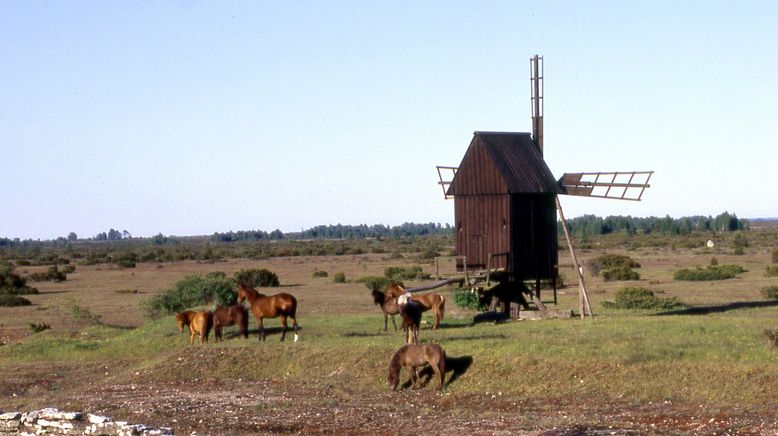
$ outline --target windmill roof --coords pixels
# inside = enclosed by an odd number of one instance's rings
[[[476,131],[470,145],[448,190],[449,195],[478,194],[497,194],[501,193],[518,194],[559,194],[561,191],[557,182],[544,160],[539,149],[529,133],[511,132],[488,132]]]

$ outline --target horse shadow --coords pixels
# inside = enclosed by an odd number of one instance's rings
[[[283,329],[281,326],[275,326],[271,327],[264,327],[264,331],[266,336],[276,335],[280,335]],[[250,338],[253,335],[259,336],[259,328],[257,327],[255,328],[249,328],[247,331]],[[294,335],[294,328],[290,325],[287,329],[287,335],[291,334]],[[239,336],[239,331],[236,330],[230,333],[230,337],[235,336]],[[303,328],[300,326],[298,326],[298,333],[302,332]],[[226,338],[226,329],[223,334]]]
[[[447,387],[468,371],[473,362],[472,356],[466,356],[456,357],[446,356],[446,374],[451,374],[446,377],[443,388]],[[427,365],[418,372],[419,380],[419,387],[426,387],[435,376],[433,369],[428,365]],[[409,380],[400,386],[403,390],[411,387],[411,382]]]

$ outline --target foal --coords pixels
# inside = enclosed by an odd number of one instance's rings
[[[246,309],[243,305],[234,305],[225,307],[221,306],[217,306],[213,313],[213,324],[215,339],[217,342],[222,340],[222,331],[223,327],[231,326],[237,324],[239,328],[239,335],[248,338],[248,314]]]
[[[183,327],[188,325],[190,333],[190,344],[193,344],[196,336],[200,336],[200,343],[207,342],[213,323],[213,317],[211,311],[201,311],[197,312],[193,311],[185,311],[177,314],[176,319],[180,332],[183,332]]]
[[[445,352],[439,344],[433,343],[420,345],[412,344],[407,344],[403,346],[395,353],[390,362],[388,376],[389,387],[395,391],[399,383],[400,371],[402,367],[407,367],[410,374],[411,388],[415,388],[418,381],[418,376],[415,369],[428,363],[438,378],[438,389],[442,389],[445,376],[445,367],[446,357]]]

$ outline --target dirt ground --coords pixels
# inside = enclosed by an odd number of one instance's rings
[[[778,434],[778,416],[775,410],[711,410],[707,408],[666,403],[658,404],[583,403],[575,399],[535,402],[499,392],[472,394],[437,393],[432,387],[375,395],[340,385],[316,384],[301,386],[281,380],[206,379],[188,383],[160,381],[153,369],[137,371],[129,378],[119,368],[109,368],[96,364],[0,365],[0,411],[52,407],[67,411],[80,411],[153,426],[173,428],[177,434],[264,434],[268,433],[407,434],[533,434],[556,435],[598,434]],[[281,258],[258,262],[235,260],[206,264],[187,262],[162,265],[140,264],[133,271],[102,266],[80,267],[65,283],[34,283],[43,293],[31,296],[33,307],[0,309],[0,340],[13,343],[29,334],[29,323],[47,322],[54,328],[72,328],[67,309],[71,304],[85,304],[106,323],[130,327],[138,326],[143,320],[138,304],[144,299],[171,286],[177,280],[191,272],[224,271],[229,274],[246,267],[265,267],[277,273],[288,290],[299,297],[302,318],[307,313],[378,313],[360,283],[333,284],[331,278],[336,272],[344,272],[349,280],[366,275],[382,275],[385,266],[405,263],[376,255],[311,258]],[[659,281],[663,266],[685,261],[655,257],[647,263],[656,266],[648,279]],[[328,270],[330,278],[312,279],[313,270]],[[451,305],[446,317],[466,316]],[[180,357],[193,361],[190,350],[182,350]],[[114,369],[123,376],[112,378]]]

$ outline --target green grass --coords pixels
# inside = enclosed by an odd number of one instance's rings
[[[638,402],[671,400],[727,406],[770,403],[774,398],[762,387],[778,384],[778,361],[775,350],[766,345],[764,331],[775,327],[776,308],[740,310],[718,315],[695,316],[607,315],[582,321],[577,319],[469,325],[468,321],[447,319],[440,330],[421,329],[422,341],[438,340],[451,358],[472,358],[472,365],[446,390],[456,395],[499,391],[535,398],[569,398],[619,400]],[[325,316],[312,314],[301,321],[301,341],[280,343],[275,319],[265,325],[273,330],[265,343],[259,343],[253,321],[248,340],[233,338],[219,344],[189,345],[188,334],[179,334],[172,316],[150,322],[138,329],[126,330],[97,325],[69,337],[50,330],[29,337],[25,341],[0,348],[0,361],[66,363],[103,362],[132,371],[142,368],[153,378],[161,381],[240,377],[290,380],[309,385],[346,383],[359,389],[378,392],[386,389],[386,371],[390,356],[402,344],[402,332],[384,334],[382,320],[376,315]],[[770,312],[767,316],[751,316],[755,310]]]

